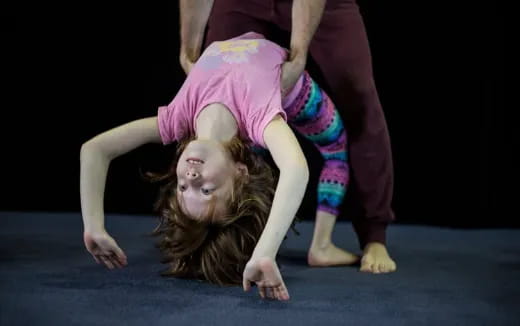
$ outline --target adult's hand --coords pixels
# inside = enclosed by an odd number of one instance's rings
[[[196,61],[196,58],[195,60],[189,57],[186,51],[181,50],[180,54],[179,59],[180,64],[186,74],[187,75],[188,75]]]
[[[282,67],[281,78],[281,86],[282,96],[284,96],[290,92],[290,91],[295,85],[305,68],[305,61],[300,59],[292,59],[291,61],[287,61],[283,63]]]

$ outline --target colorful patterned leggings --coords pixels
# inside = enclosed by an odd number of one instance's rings
[[[338,216],[339,208],[345,195],[349,181],[349,170],[347,150],[347,134],[339,114],[329,97],[312,79],[305,70],[303,77],[303,83],[299,93],[284,109],[286,111],[289,125],[312,142],[319,151],[324,159],[324,165],[321,171],[318,187],[318,210]]]

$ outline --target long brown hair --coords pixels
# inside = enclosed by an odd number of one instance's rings
[[[159,236],[160,240],[155,245],[162,253],[162,263],[170,265],[160,275],[204,280],[223,286],[242,285],[242,273],[262,233],[268,218],[274,194],[278,173],[263,158],[236,136],[224,145],[234,161],[244,163],[248,169],[248,175],[235,178],[231,195],[226,204],[227,212],[226,216],[215,216],[214,204],[202,219],[195,219],[184,213],[180,206],[176,193],[177,182],[176,169],[178,159],[188,144],[195,138],[191,137],[178,143],[176,154],[167,173],[146,173],[145,177],[151,182],[165,182],[160,188],[159,195],[154,207],[160,218],[160,223],[148,236]],[[294,223],[300,219],[296,218],[292,226],[295,233]]]

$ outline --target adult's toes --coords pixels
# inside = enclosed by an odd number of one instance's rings
[[[372,265],[374,264],[367,262],[363,262],[361,266],[360,271],[365,272],[371,272],[372,270]]]

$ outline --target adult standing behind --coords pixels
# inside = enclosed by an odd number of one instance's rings
[[[351,176],[348,209],[351,213],[353,226],[363,253],[360,271],[376,273],[394,272],[397,264],[390,257],[386,248],[386,228],[395,218],[391,205],[393,190],[393,168],[391,148],[387,126],[374,81],[371,55],[364,25],[356,0],[193,0],[180,0],[181,39],[180,62],[187,75],[200,55],[207,26],[204,48],[215,41],[225,40],[250,31],[260,33],[270,39],[275,27],[291,33],[289,55],[282,67],[282,93],[290,90],[304,70],[309,53],[317,64],[349,134],[349,159]],[[316,217],[313,239],[308,255],[309,266],[329,266],[353,263],[353,254],[337,247],[331,241],[332,231],[336,221],[336,215],[319,212]]]

